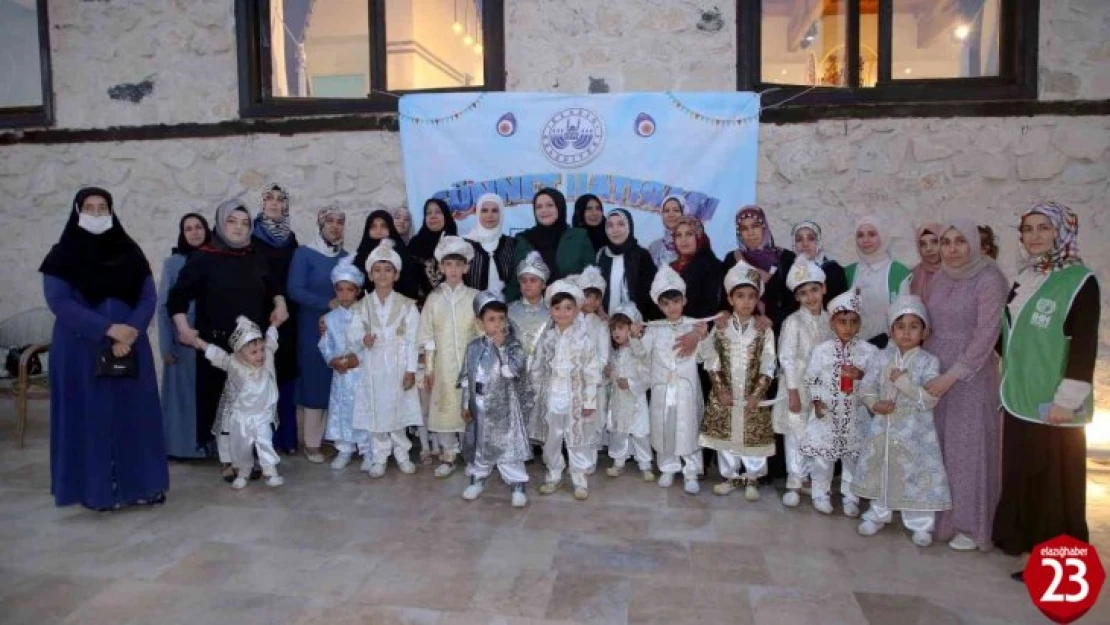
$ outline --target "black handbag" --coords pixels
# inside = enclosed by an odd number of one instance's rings
[[[19,373],[19,366],[22,354],[32,346],[26,345],[21,347],[13,347],[8,350],[4,365],[5,370],[9,373],[12,378],[17,377]],[[42,372],[42,365],[38,353],[30,358],[28,363],[27,372],[29,376],[40,375]]]
[[[137,361],[134,348],[124,356],[120,357],[115,356],[110,346],[101,350],[98,356],[96,368],[96,377],[107,378],[138,378],[138,373]]]

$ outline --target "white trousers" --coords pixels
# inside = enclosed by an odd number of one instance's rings
[[[503,481],[509,485],[528,482],[529,479],[524,462],[510,462],[508,463],[496,463],[496,467]],[[468,465],[466,469],[466,475],[479,479],[486,479],[491,473],[494,467],[494,464],[483,464],[476,460]]]
[[[272,444],[273,429],[269,423],[252,427],[244,428],[236,426],[230,427],[230,432],[217,437],[217,448],[221,462],[230,464],[238,470],[248,472],[254,468],[256,452],[259,464],[266,475],[276,474],[274,467],[281,461]]]
[[[567,461],[563,454],[564,443],[566,432],[564,428],[550,425],[543,448],[543,460],[547,468],[547,480],[550,484],[561,479],[563,473],[567,468]],[[569,461],[569,470],[574,487],[586,488],[587,484],[586,474],[596,468],[597,452],[595,447],[572,447],[568,446],[566,450]],[[560,420],[562,417],[555,417],[551,420]]]
[[[409,454],[412,444],[404,428],[388,432],[370,432],[370,450],[373,464],[387,464],[391,452],[398,464],[409,462]]]
[[[608,455],[618,466],[622,466],[629,457],[633,456],[642,472],[651,470],[652,452],[649,436],[635,436],[627,433],[615,432],[609,432],[608,449]]]
[[[835,461],[817,457],[809,457],[812,481],[812,497],[814,501],[829,500],[831,487],[835,468]],[[843,458],[840,485],[842,502],[858,504],[859,498],[849,492],[854,466],[854,461]]]
[[[742,456],[734,452],[723,450],[717,450],[717,461],[721,477],[727,480],[738,479],[742,477],[757,479],[767,474],[768,464],[768,458],[762,457]]]
[[[666,474],[673,474],[681,472],[686,480],[695,480],[702,472],[702,455],[700,449],[693,453],[685,456],[658,456],[657,461],[660,472]]]
[[[804,479],[810,474],[810,459],[799,452],[800,439],[789,433],[784,435],[784,455],[786,467],[788,474],[786,485],[787,490],[797,490],[802,488]]]
[[[459,433],[455,432],[433,432],[431,437],[438,446],[441,452],[441,461],[449,463],[454,461],[460,450]]]
[[[361,443],[356,445],[355,443],[346,441],[334,441],[334,445],[337,451],[344,453],[354,453],[357,451],[361,456],[370,456],[371,450],[369,443]]]
[[[901,510],[900,512],[904,527],[915,532],[933,533],[935,525],[935,513],[931,511],[917,511]],[[892,522],[893,511],[872,501],[868,510],[864,513],[862,518],[869,521],[886,524]]]

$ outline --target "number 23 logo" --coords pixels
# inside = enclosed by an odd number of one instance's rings
[[[1041,565],[1053,569],[1053,577],[1052,581],[1040,599],[1042,602],[1055,603],[1061,602],[1074,603],[1084,601],[1088,596],[1090,589],[1086,578],[1087,570],[1086,564],[1078,558],[1067,558],[1062,566],[1060,560],[1049,558],[1041,558]],[[1079,586],[1079,592],[1072,594],[1059,594],[1058,590],[1065,574],[1065,568],[1074,568],[1075,572],[1067,577],[1068,581],[1075,583]]]

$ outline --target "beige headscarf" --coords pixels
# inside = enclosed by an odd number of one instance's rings
[[[993,262],[990,258],[982,254],[977,225],[973,221],[963,218],[958,218],[950,221],[944,226],[941,233],[941,237],[951,229],[957,229],[967,240],[969,248],[969,261],[964,265],[957,267],[952,267],[943,261],[942,254],[942,269],[947,276],[953,279],[960,280],[972,278]]]
[[[880,240],[879,248],[875,252],[868,254],[859,249],[858,242],[856,246],[859,257],[862,262],[869,265],[873,265],[889,258],[888,249],[889,243],[887,230],[878,218],[874,216],[865,216],[857,220],[853,234],[857,233],[865,225],[869,225],[875,228],[878,233]]]

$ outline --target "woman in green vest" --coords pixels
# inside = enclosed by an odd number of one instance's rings
[[[886,322],[889,306],[898,296],[909,292],[910,271],[904,264],[892,259],[888,251],[889,237],[881,223],[876,217],[868,216],[857,220],[855,231],[855,241],[860,261],[846,266],[845,271],[849,287],[859,289],[862,307],[861,314],[862,323],[859,336],[880,348],[884,348],[888,341]]]
[[[516,267],[532,250],[538,251],[551,272],[550,283],[565,276],[578,273],[594,262],[595,254],[587,232],[581,228],[571,228],[567,222],[567,203],[564,195],[554,188],[543,188],[534,195],[533,204],[536,225],[517,235],[512,267]],[[519,286],[514,280],[506,283],[505,294],[507,301],[514,301],[520,298]]]
[[[1088,529],[1085,517],[1086,471],[1086,444],[1083,426],[1091,422],[1093,411],[1093,377],[1098,344],[1100,293],[1096,278],[1079,257],[1077,216],[1070,208],[1052,202],[1035,205],[1022,216],[1019,228],[1024,264],[1013,286],[1003,321],[1003,377],[1000,393],[1005,414],[1002,459],[1002,491],[993,526],[993,542],[1008,555],[1028,554],[1033,546],[1063,533],[1087,542]]]

